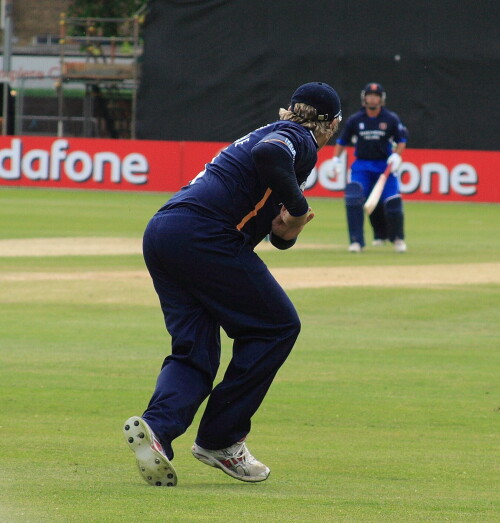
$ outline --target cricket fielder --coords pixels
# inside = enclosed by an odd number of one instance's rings
[[[253,248],[269,234],[270,242],[279,249],[291,248],[304,227],[314,216],[301,189],[317,160],[317,151],[326,144],[336,131],[341,117],[341,104],[336,91],[326,83],[312,82],[300,86],[292,95],[289,109],[280,109],[280,120],[260,128],[237,140],[222,151],[187,185],[171,198],[153,217],[147,226],[143,241],[144,258],[160,302],[167,329],[171,336],[172,352],[164,361],[153,395],[142,417],[133,416],[124,423],[124,437],[136,458],[140,473],[150,485],[173,486],[178,482],[172,461],[174,454],[171,443],[189,427],[201,403],[208,397],[192,451],[195,458],[239,480],[253,482],[267,480],[270,469],[252,456],[244,441],[251,429],[251,419],[263,400],[278,370],[292,349],[300,330],[300,322],[293,304]],[[234,340],[232,358],[221,382],[213,387],[220,360],[220,327]]]
[[[345,148],[354,138],[356,159],[352,165],[350,180],[345,189],[345,201],[350,245],[349,252],[361,252],[365,245],[363,204],[389,163],[392,171],[387,178],[379,203],[370,215],[370,219],[374,232],[373,246],[383,245],[386,240],[393,242],[395,251],[401,253],[407,250],[404,233],[404,219],[403,206],[397,174],[402,162],[402,154],[405,149],[407,140],[407,131],[396,114],[385,108],[386,92],[380,83],[368,83],[361,92],[362,109],[349,117],[335,147],[333,162],[333,168],[338,176],[341,166],[340,156]]]

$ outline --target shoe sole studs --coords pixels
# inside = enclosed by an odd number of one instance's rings
[[[124,426],[125,438],[129,445],[129,447],[135,454],[139,472],[146,482],[153,486],[161,486],[174,487],[177,483],[175,471],[172,466],[169,466],[169,462],[165,463],[165,458],[159,456],[157,452],[151,448],[151,441],[145,430],[145,423],[143,424],[137,419],[130,419]]]

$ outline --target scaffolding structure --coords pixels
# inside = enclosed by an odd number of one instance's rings
[[[84,85],[83,116],[83,137],[89,137],[98,135],[113,138],[136,138],[136,122],[137,92],[140,74],[139,61],[141,50],[139,30],[144,17],[139,12],[129,18],[96,18],[68,17],[62,12],[60,19],[60,36],[59,40],[60,60],[60,76],[57,83],[58,99],[57,136],[64,136],[67,117],[65,113],[65,85],[71,83]],[[74,56],[83,54],[84,60],[75,60]],[[104,32],[113,34],[115,36],[103,36]]]

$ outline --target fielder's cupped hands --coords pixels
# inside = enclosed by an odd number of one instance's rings
[[[309,223],[315,216],[310,207],[306,214],[296,217],[291,215],[284,206],[282,206],[279,215],[272,221],[272,233],[284,240],[293,240],[299,235],[307,223]]]

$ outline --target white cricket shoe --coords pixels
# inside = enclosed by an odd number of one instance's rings
[[[192,447],[192,452],[195,458],[210,466],[218,468],[230,476],[236,479],[247,482],[258,482],[266,480],[270,473],[270,469],[253,457],[247,448],[243,439],[229,447],[218,450],[211,450],[205,449],[194,443]]]
[[[381,239],[374,239],[372,242],[372,246],[376,247],[380,247],[385,245],[385,240]]]
[[[348,249],[348,252],[355,253],[360,253],[362,250],[361,244],[358,242],[354,242],[352,243],[351,243]]]
[[[166,455],[160,442],[145,420],[137,416],[133,416],[126,421],[124,425],[123,432],[127,443],[129,447],[135,454],[139,471],[147,483],[154,486],[175,486],[177,483],[177,476],[174,467]]]
[[[400,239],[396,239],[394,242],[394,248],[395,252],[400,253],[405,253],[407,250],[407,246],[404,240]]]

